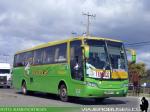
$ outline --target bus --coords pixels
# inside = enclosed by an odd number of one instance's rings
[[[10,88],[11,86],[11,67],[9,63],[0,63],[0,85],[1,87],[5,87]]]
[[[100,101],[106,98],[111,97],[118,97],[118,96],[122,97],[127,95],[128,89],[128,70],[126,50],[122,41],[104,38],[96,37],[86,37],[77,37],[59,41],[50,42],[32,48],[17,52],[14,56],[13,73],[13,85],[16,89],[20,89],[24,95],[29,92],[36,91],[55,94],[59,95],[61,101],[68,101],[70,97],[94,98],[96,101]]]

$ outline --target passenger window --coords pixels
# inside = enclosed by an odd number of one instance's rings
[[[43,59],[43,63],[46,64],[50,64],[57,63],[66,62],[67,60],[67,43],[63,43],[65,44],[54,45],[56,46],[50,46],[46,48],[44,48]]]
[[[14,66],[17,67],[24,66],[24,53],[19,54],[15,55],[15,56],[14,62],[15,60],[14,64],[15,62]]]
[[[43,63],[46,64],[50,64],[54,63],[54,56],[55,52],[53,51],[55,51],[53,46],[51,46],[46,48],[45,48],[44,52],[44,56]]]
[[[44,52],[43,51],[45,50],[41,49],[37,49],[39,50],[34,51],[34,63],[35,65],[42,64],[43,64],[43,56]]]
[[[14,67],[18,67],[19,57],[19,55],[18,54],[14,56],[14,66],[13,64]]]
[[[63,44],[62,44],[54,46],[55,52],[54,61],[55,63],[66,62],[67,60],[67,43]]]
[[[33,64],[33,51],[29,51],[31,52],[26,52],[25,63],[26,66],[28,63],[31,65]]]

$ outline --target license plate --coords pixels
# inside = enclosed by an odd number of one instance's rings
[[[110,94],[108,95],[113,94],[114,94],[114,91],[105,91],[104,94]]]

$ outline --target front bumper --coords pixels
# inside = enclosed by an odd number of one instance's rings
[[[104,89],[92,87],[89,87],[87,86],[83,93],[84,93],[83,96],[84,97],[123,97],[127,95],[128,89],[127,87],[123,88],[115,89]]]
[[[9,88],[12,84],[10,80],[6,80],[8,81],[0,81],[0,86],[9,86]]]

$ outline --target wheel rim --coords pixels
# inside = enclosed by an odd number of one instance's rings
[[[67,93],[67,92],[66,88],[63,88],[61,92],[61,95],[64,99],[66,97]]]
[[[68,100],[67,91],[66,87],[63,85],[60,89],[60,98],[61,100],[66,102]]]
[[[22,93],[25,94],[26,94],[26,85],[24,83],[22,86]]]

